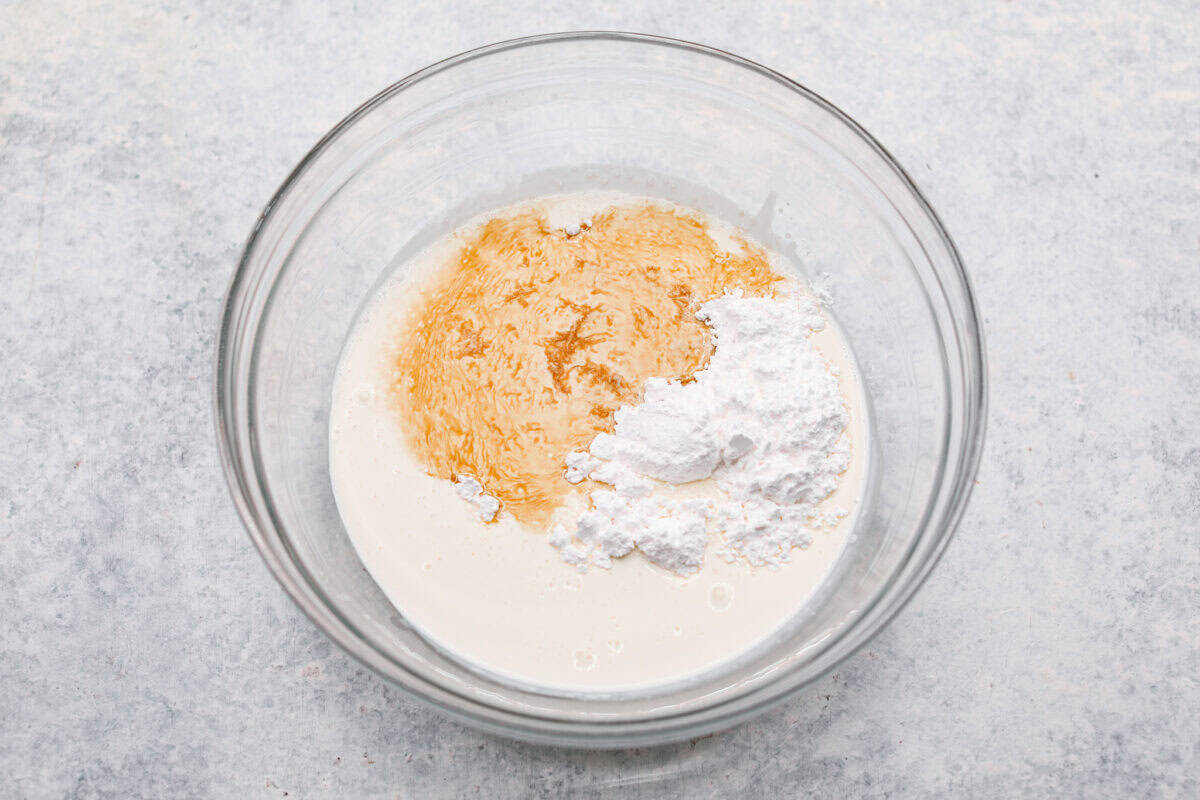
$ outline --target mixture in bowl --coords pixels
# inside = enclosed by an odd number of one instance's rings
[[[369,303],[347,341],[335,380],[330,433],[331,474],[340,514],[363,562],[397,609],[438,648],[478,669],[525,685],[564,691],[625,691],[688,679],[744,655],[792,619],[829,575],[851,532],[866,470],[866,422],[863,392],[847,346],[822,305],[789,262],[726,223],[661,200],[609,195],[564,195],[501,209],[464,225],[401,268]]]

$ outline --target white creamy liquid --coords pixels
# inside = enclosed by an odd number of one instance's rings
[[[850,511],[839,523],[816,534],[809,548],[792,550],[789,561],[777,567],[755,567],[713,556],[713,542],[699,572],[685,578],[651,564],[639,551],[613,561],[611,569],[575,570],[546,542],[547,531],[530,530],[502,511],[492,524],[482,523],[478,509],[461,498],[452,482],[428,475],[410,452],[388,397],[391,343],[418,297],[417,286],[453,256],[459,239],[451,235],[403,267],[368,306],[346,343],[333,388],[330,437],[330,468],[336,500],[347,531],[366,568],[405,619],[442,650],[489,673],[526,684],[564,691],[622,691],[678,681],[711,669],[746,652],[778,630],[801,609],[833,567],[853,527],[867,469],[866,403],[847,346],[834,324],[812,335],[811,340],[836,372],[850,417],[851,462],[837,489],[819,508]],[[646,200],[605,194],[568,196],[535,201],[567,226],[609,205]],[[702,495],[715,491],[709,480],[678,488]],[[782,275],[796,274],[788,263],[773,254],[772,264]]]

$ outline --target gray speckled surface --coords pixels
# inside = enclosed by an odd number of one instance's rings
[[[529,0],[493,5],[423,0],[406,4],[210,3],[177,8],[128,3],[67,11],[48,3],[0,2],[0,408],[0,793],[7,797],[343,797],[557,796],[617,789],[629,797],[836,796],[1181,796],[1200,794],[1200,118],[1200,14],[1192,2],[933,5],[729,3],[578,4],[552,12]],[[471,732],[420,709],[332,646],[292,605],[255,554],[230,504],[217,466],[209,404],[212,347],[223,290],[255,215],[291,167],[329,126],[382,86],[438,58],[491,40],[581,26],[632,29],[694,39],[742,53],[797,78],[853,114],[905,163],[945,220],[972,272],[987,329],[992,381],[989,441],[975,494],[955,542],[917,599],[871,646],[788,705],[726,734],[655,750],[587,755],[511,744]]]

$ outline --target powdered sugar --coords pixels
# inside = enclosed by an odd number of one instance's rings
[[[602,486],[590,491],[590,508],[579,516],[572,531],[557,525],[549,540],[570,564],[604,566],[637,548],[658,565],[684,575],[700,569],[710,536],[719,535],[718,555],[731,560],[742,558],[754,564],[777,564],[787,559],[793,547],[807,547],[814,531],[836,520],[837,512],[818,513],[817,505],[835,490],[849,463],[848,420],[837,379],[808,337],[826,325],[815,299],[793,293],[776,299],[745,297],[735,292],[705,303],[696,314],[713,330],[716,348],[708,366],[686,384],[657,378],[647,382],[642,403],[617,410],[614,433],[595,436],[587,451],[567,455],[564,479],[577,484],[588,478]],[[668,487],[711,479],[719,489],[711,498],[675,498]]]
[[[499,509],[500,504],[497,498],[483,492],[483,488],[479,481],[472,477],[460,476],[455,482],[456,493],[463,499],[475,506],[479,513],[480,519],[485,522],[491,522],[495,517]]]

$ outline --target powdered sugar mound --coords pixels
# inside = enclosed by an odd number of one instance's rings
[[[597,435],[587,451],[568,455],[564,477],[575,484],[588,478],[611,487],[591,491],[591,509],[579,516],[573,534],[560,527],[550,539],[571,564],[605,566],[636,548],[660,566],[686,575],[700,567],[710,532],[721,533],[720,556],[761,564],[781,564],[795,547],[808,547],[813,531],[829,524],[828,514],[818,514],[816,505],[832,493],[849,463],[848,420],[838,382],[807,336],[826,325],[816,301],[807,297],[758,298],[732,293],[703,304],[696,316],[711,327],[717,346],[708,366],[686,384],[657,378],[647,382],[642,403],[616,411],[614,433]],[[721,499],[712,502],[667,499],[661,484],[684,484],[712,478],[721,491]]]
[[[557,525],[549,538],[550,544],[561,549],[564,561],[581,566],[592,565],[605,568],[611,567],[611,559],[626,555],[637,547],[652,561],[667,569],[682,573],[694,572],[701,565],[708,537],[707,526],[708,510],[706,502],[694,500],[672,500],[654,495],[655,483],[616,461],[603,462],[589,455],[588,470],[593,481],[612,487],[593,490],[590,495],[592,508],[579,516],[572,536],[562,525]]]

